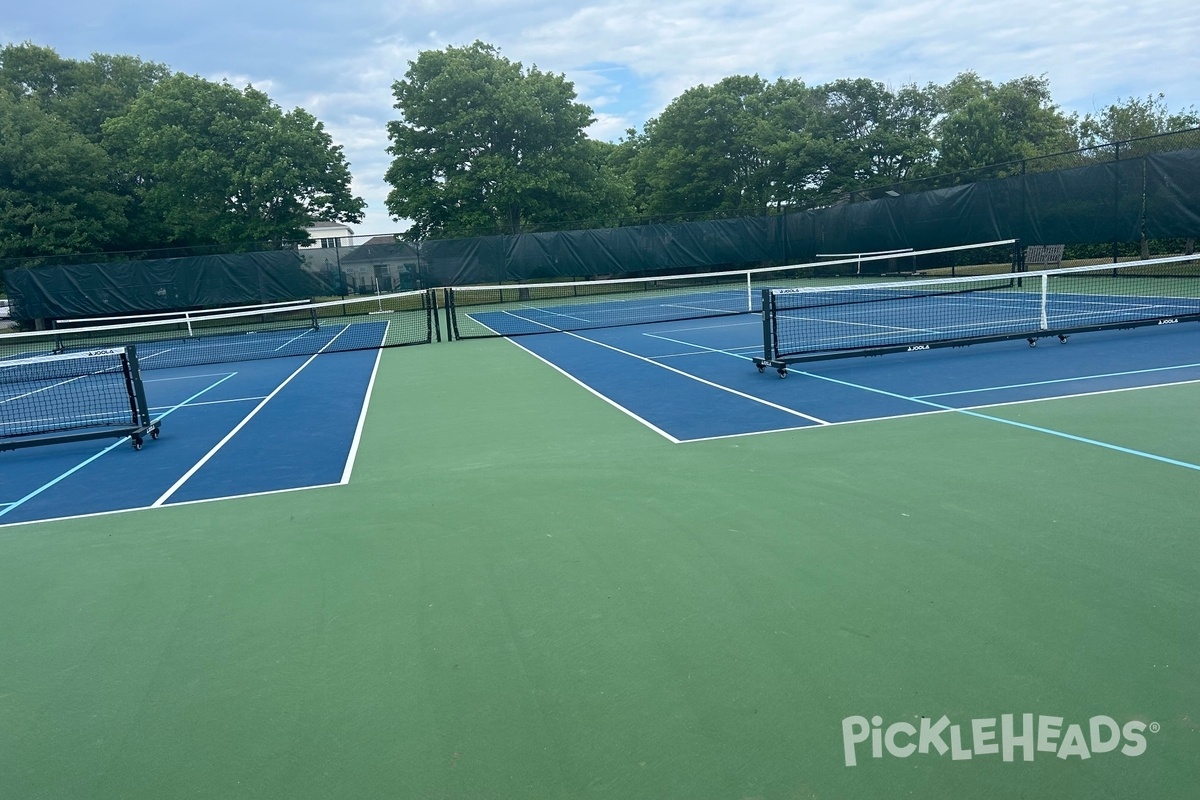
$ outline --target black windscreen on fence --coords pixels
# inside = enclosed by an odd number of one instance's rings
[[[533,281],[635,277],[743,269],[810,262],[823,254],[872,252],[909,248],[920,250],[1015,238],[1029,244],[1102,244],[1200,236],[1200,148],[1114,159],[1066,169],[1022,174],[909,193],[893,191],[873,199],[795,212],[704,221],[454,239],[343,248],[320,269],[303,269],[304,258],[293,251],[8,270],[5,277],[15,319],[32,320],[212,306],[407,289]],[[393,273],[408,281],[403,287],[391,282]]]

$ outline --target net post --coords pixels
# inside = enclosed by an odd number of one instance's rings
[[[141,416],[139,412],[139,403],[137,397],[131,352],[131,347],[126,346],[120,357],[121,370],[125,385],[125,389],[130,411],[130,424],[136,426],[140,424]]]
[[[762,306],[761,310],[763,334],[763,359],[769,361],[774,359],[773,335],[772,335],[775,312],[773,297],[769,288],[763,288],[761,292]]]
[[[1049,274],[1043,273],[1041,279],[1040,325],[1042,330],[1047,330],[1049,326],[1048,321],[1048,282]]]
[[[134,424],[147,427],[151,424],[148,404],[146,399],[144,386],[140,372],[140,367],[136,353],[136,346],[130,345],[125,347],[125,355],[122,359],[127,378],[127,384],[130,390]]]
[[[443,299],[445,314],[446,329],[447,341],[452,341],[459,338],[455,315],[453,290],[450,286],[443,288]]]
[[[310,314],[311,326],[312,330],[319,330],[320,328],[319,315],[318,317],[317,309],[314,307],[310,309]]]
[[[436,290],[431,288],[425,291],[423,302],[426,308],[427,314],[427,323],[432,329],[430,335],[431,342],[435,334],[438,343],[442,342],[441,333],[440,317],[437,312],[438,307]]]

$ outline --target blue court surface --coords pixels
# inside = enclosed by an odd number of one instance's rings
[[[313,356],[291,356],[223,364],[144,370],[143,377],[152,415],[162,421],[161,437],[135,452],[127,439],[86,441],[0,452],[0,525],[216,499],[344,483],[349,476],[380,351],[366,350]]]
[[[757,371],[750,359],[763,353],[761,316],[751,314],[711,319],[517,337],[514,342],[672,441],[683,442],[967,409],[1200,380],[1200,329],[1190,323],[1078,334],[1063,343],[1049,339],[1032,348],[1023,340],[879,356],[846,358],[794,365],[787,378]]]

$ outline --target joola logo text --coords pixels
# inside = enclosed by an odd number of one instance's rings
[[[907,758],[916,754],[942,756],[949,754],[951,760],[959,761],[998,754],[1005,763],[1016,760],[1035,761],[1035,754],[1046,753],[1065,760],[1074,757],[1085,760],[1097,755],[1118,752],[1125,756],[1137,757],[1147,749],[1146,732],[1157,733],[1160,725],[1133,720],[1120,724],[1110,716],[1094,716],[1082,723],[1064,724],[1064,717],[1027,714],[1004,714],[999,717],[973,719],[962,725],[954,723],[945,715],[936,720],[922,717],[918,724],[902,721],[885,725],[881,717],[850,716],[842,720],[842,735],[846,767],[854,767],[868,750],[872,758],[881,759],[885,757]]]

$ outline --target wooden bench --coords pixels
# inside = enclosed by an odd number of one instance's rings
[[[1065,245],[1032,245],[1025,248],[1023,257],[1026,268],[1032,265],[1037,265],[1047,268],[1061,266]]]

